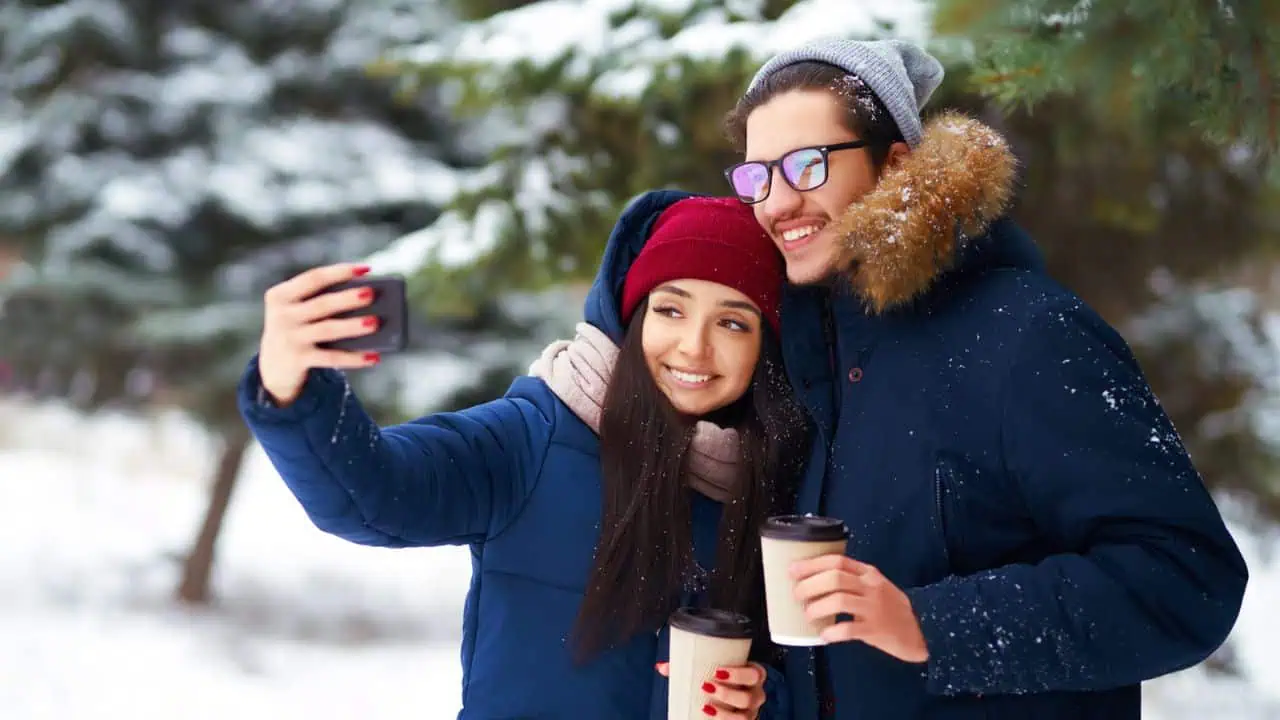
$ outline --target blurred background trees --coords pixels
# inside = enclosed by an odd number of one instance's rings
[[[427,100],[395,103],[384,82],[370,77],[364,65],[379,52],[434,24],[421,3],[298,3],[141,0],[98,2],[30,0],[6,3],[0,11],[0,243],[17,259],[0,294],[0,357],[10,368],[10,386],[44,396],[64,397],[83,409],[176,404],[196,416],[221,442],[208,511],[187,555],[178,596],[186,602],[206,602],[216,540],[249,438],[235,407],[233,388],[259,336],[264,289],[306,267],[360,257],[435,219],[441,205],[453,196],[456,171],[470,162],[452,144],[448,116]],[[390,412],[392,394],[366,390],[373,405]]]
[[[541,341],[569,331],[612,224],[631,197],[655,186],[725,194],[721,169],[735,159],[719,121],[768,55],[817,36],[900,37],[929,44],[948,65],[948,77],[927,110],[961,107],[1007,133],[1025,168],[1014,214],[1045,249],[1052,271],[1125,332],[1211,486],[1280,519],[1280,485],[1273,465],[1277,427],[1276,239],[1280,238],[1280,177],[1274,157],[1278,18],[1263,0],[1188,5],[1170,13],[1154,1],[1071,16],[1049,0],[912,0],[851,3],[846,0],[471,0],[272,3],[23,0],[0,10],[0,271],[0,355],[13,389],[68,399],[84,407],[179,405],[201,418],[226,448],[179,596],[204,600],[217,530],[246,441],[234,412],[232,388],[257,339],[262,291],[305,266],[369,256],[377,271],[403,271],[413,280],[415,352],[381,372],[352,374],[387,419],[496,397],[528,365]],[[398,377],[445,372],[425,396],[405,390]]]

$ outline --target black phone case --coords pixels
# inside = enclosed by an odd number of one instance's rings
[[[370,287],[376,292],[373,302],[366,307],[336,314],[334,318],[360,317],[370,315],[376,316],[381,323],[373,334],[317,344],[321,348],[351,351],[388,353],[402,351],[407,346],[407,302],[404,278],[397,275],[362,277],[326,288],[323,293],[336,292],[353,288]]]

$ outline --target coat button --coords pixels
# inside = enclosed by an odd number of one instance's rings
[[[863,370],[858,367],[853,367],[848,374],[848,378],[851,383],[859,383],[863,378]]]

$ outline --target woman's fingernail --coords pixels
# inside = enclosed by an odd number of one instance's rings
[[[726,670],[720,669],[715,672],[715,677],[720,680],[725,680],[729,679],[730,673]]]
[[[709,694],[714,694],[716,689],[715,685],[709,682],[705,682],[702,686],[702,692]]]
[[[364,288],[359,291],[358,296],[359,300],[371,300],[374,296],[374,290],[371,288]]]
[[[353,276],[357,276],[356,277],[365,275],[369,273],[371,268],[365,264],[360,266],[356,266],[353,270]]]
[[[361,320],[364,327],[375,327],[378,323],[378,318],[374,316],[367,316]]]
[[[714,706],[707,704],[702,708],[702,712],[706,715],[711,716],[716,716],[718,712]]]
[[[371,363],[376,363],[380,361],[380,354],[375,352],[371,352],[364,355],[364,361]]]

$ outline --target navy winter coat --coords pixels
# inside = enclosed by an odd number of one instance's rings
[[[1246,567],[1198,473],[1122,338],[1076,296],[1048,278],[1032,241],[1007,219],[997,219],[954,248],[956,224],[999,214],[1013,167],[1004,142],[978,123],[950,118],[933,122],[921,147],[835,228],[847,238],[852,282],[835,291],[789,287],[783,303],[782,339],[789,376],[817,426],[798,510],[841,517],[852,530],[849,555],[874,566],[908,594],[929,648],[927,664],[908,664],[859,642],[786,651],[794,717],[1066,720],[1140,717],[1140,682],[1201,662],[1224,641],[1235,621],[1248,575]]]
[[[434,414],[403,425],[378,429],[337,371],[311,371],[301,396],[287,408],[276,408],[263,396],[255,359],[248,367],[239,389],[239,406],[247,424],[312,521],[322,530],[359,544],[392,547],[469,544],[473,559],[473,575],[465,603],[462,646],[464,719],[529,718],[600,718],[666,720],[666,681],[655,672],[655,662],[667,659],[667,633],[646,633],[584,665],[574,666],[566,640],[575,622],[593,560],[601,511],[601,479],[598,437],[537,378],[519,377],[503,398],[459,412]],[[618,316],[623,279],[660,211],[685,194],[660,191],[642,196],[628,208],[612,233],[599,274],[586,303],[586,319],[620,343],[624,329]],[[695,557],[704,568],[714,568],[720,505],[691,490]],[[764,717],[786,717],[784,685],[772,670]]]

